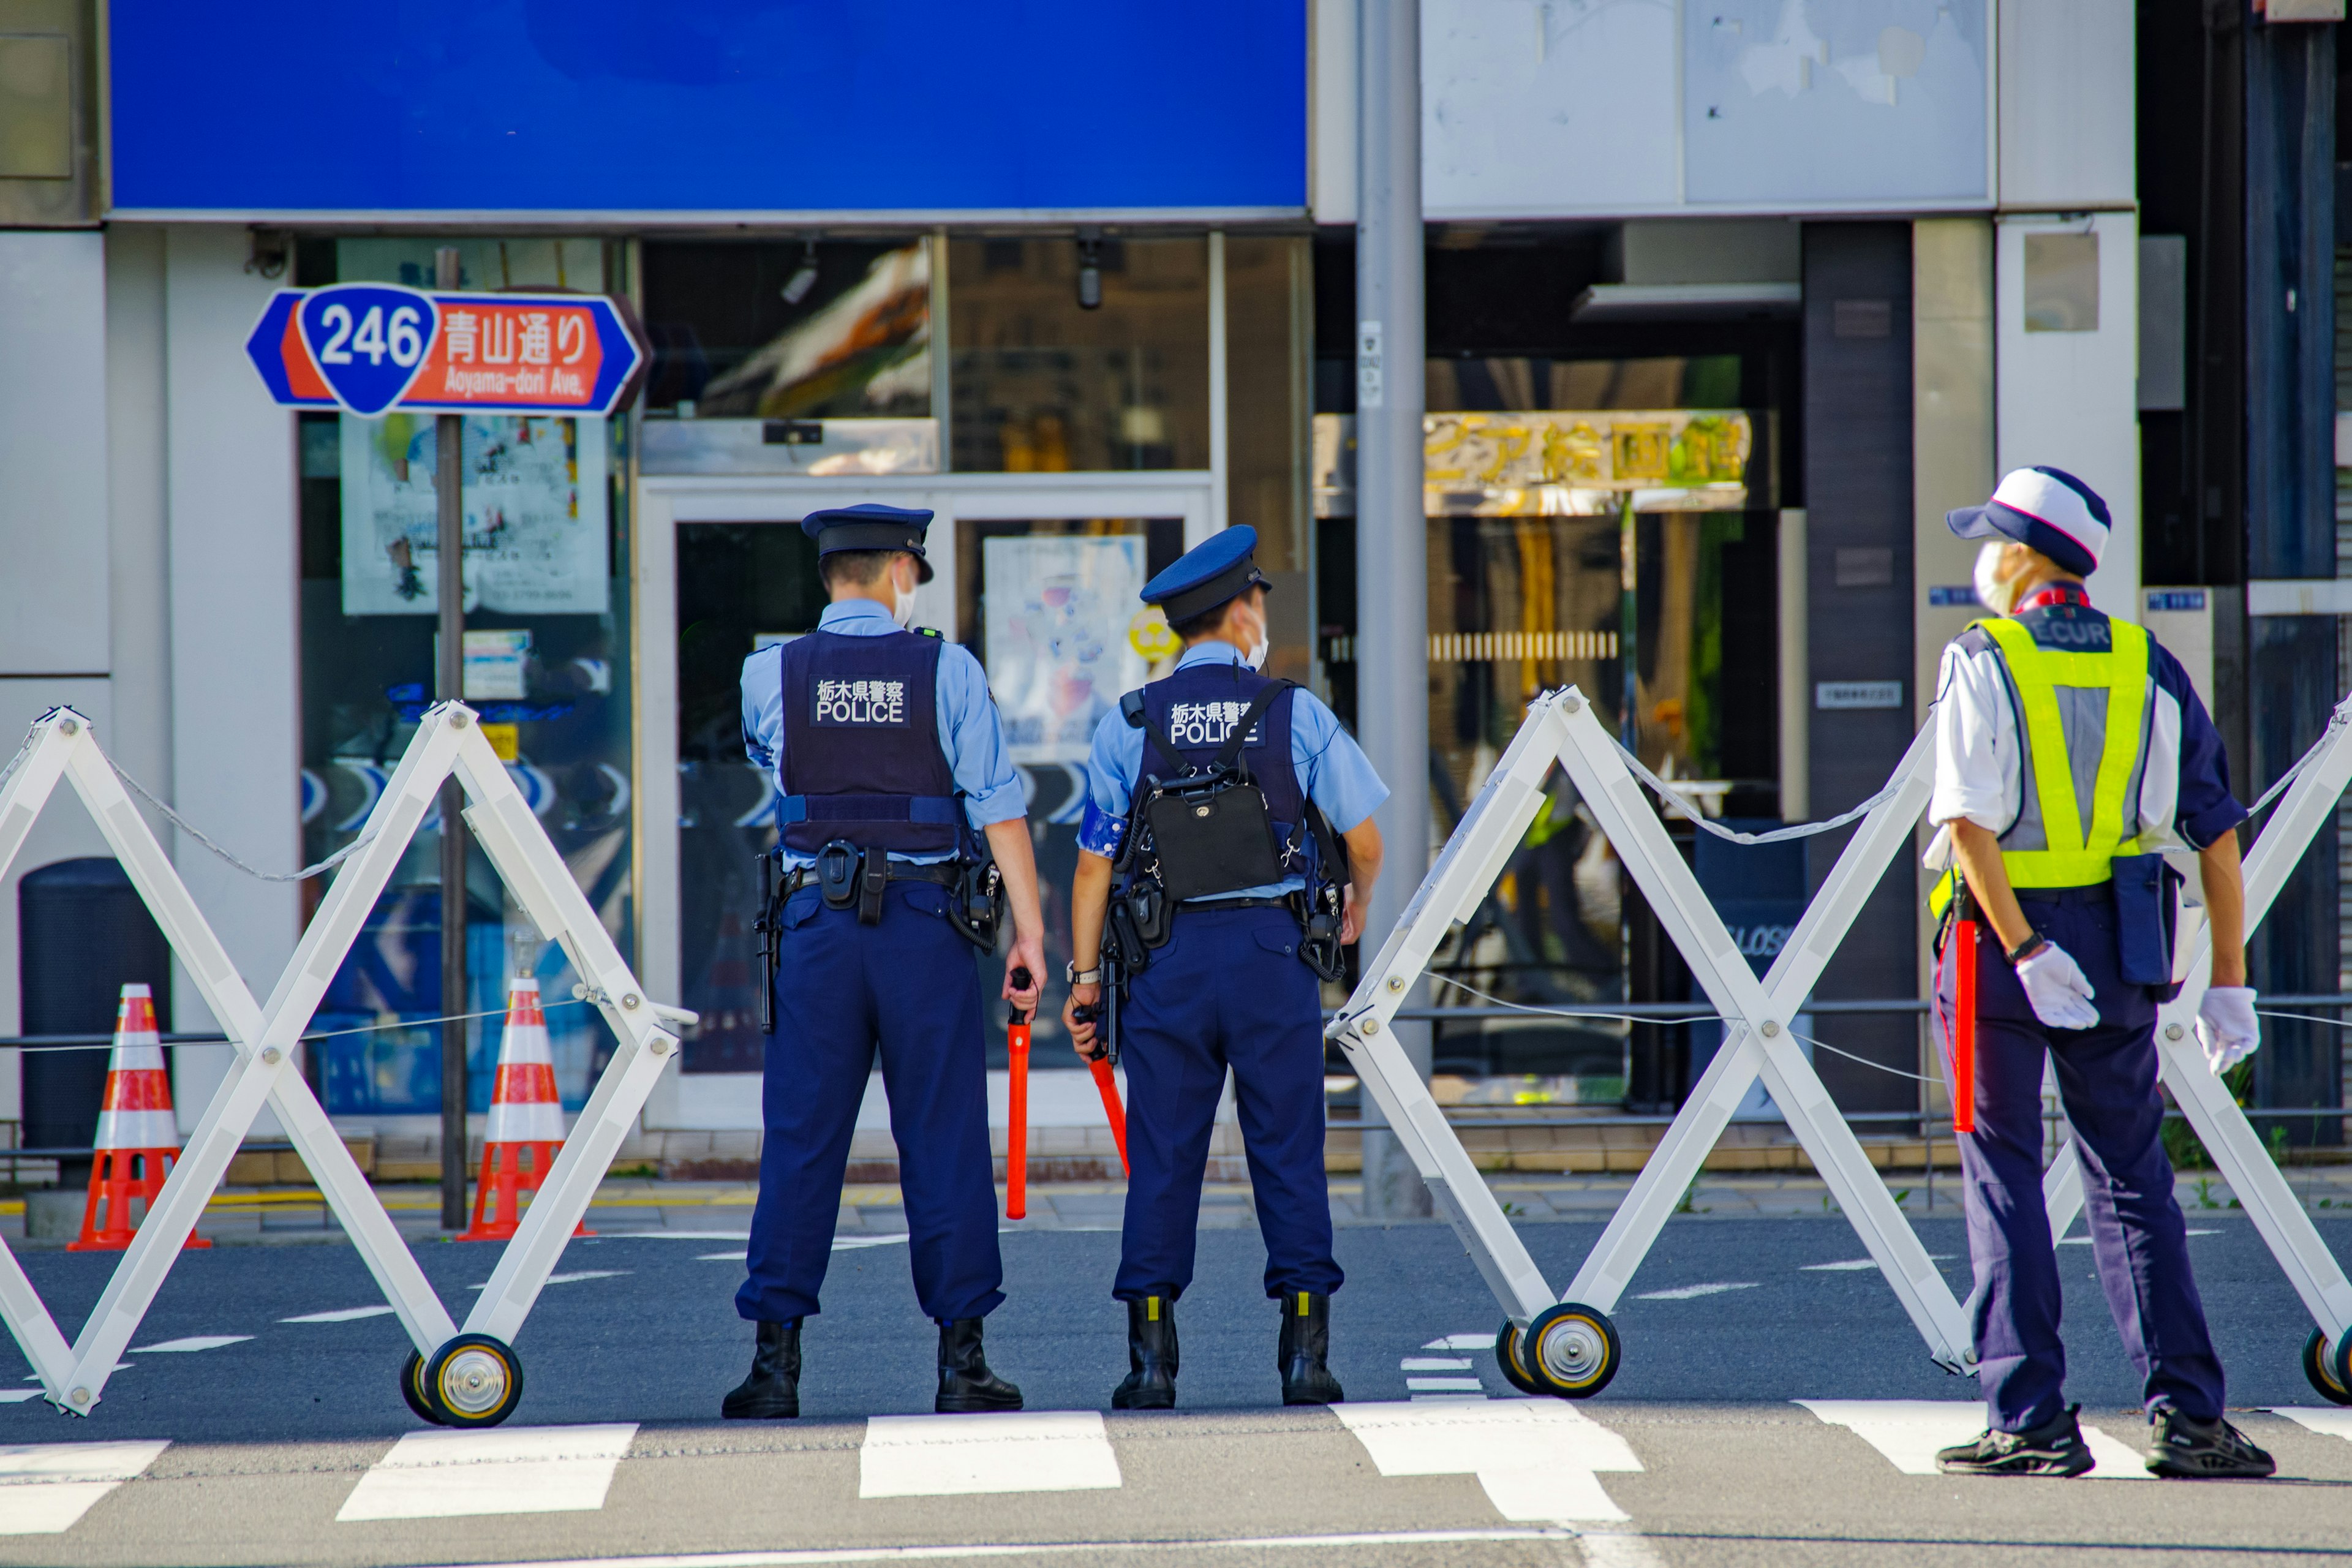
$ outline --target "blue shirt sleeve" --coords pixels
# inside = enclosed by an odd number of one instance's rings
[[[1359,745],[1347,732],[1328,708],[1311,692],[1302,688],[1294,694],[1291,721],[1293,763],[1304,789],[1338,833],[1343,834],[1364,822],[1391,794]]]
[[[782,731],[782,645],[772,645],[751,654],[743,662],[741,676],[741,722],[745,752],[750,762],[773,776],[779,768]]]
[[[1143,741],[1139,731],[1128,724],[1116,707],[1097,723],[1087,765],[1087,798],[1080,826],[1079,847],[1108,859],[1115,858],[1124,835],[1131,800],[1130,785],[1139,764]]]
[[[2226,752],[2213,723],[2182,667],[2169,650],[2153,645],[2153,669],[2158,684],[2177,700],[2182,715],[2175,826],[2183,840],[2200,851],[2247,819],[2250,814],[2231,791]]]
[[[976,829],[1021,817],[1026,814],[1026,795],[1021,779],[1007,755],[999,713],[978,660],[963,647],[950,643],[942,647],[936,684],[938,728],[956,785],[964,795],[967,817]]]

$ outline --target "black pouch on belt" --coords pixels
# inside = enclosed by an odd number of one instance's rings
[[[815,864],[816,878],[824,902],[829,908],[839,910],[850,908],[857,900],[856,882],[859,853],[856,847],[845,840],[834,840],[824,845],[817,854]]]
[[[889,878],[887,851],[879,847],[868,847],[864,850],[858,879],[857,918],[860,924],[877,925],[881,922],[884,898]]]
[[[2172,975],[2178,893],[2186,882],[2160,853],[2118,858],[2112,861],[2112,883],[2121,974],[2126,983],[2155,989],[2159,1002],[2170,1001],[2179,993]]]

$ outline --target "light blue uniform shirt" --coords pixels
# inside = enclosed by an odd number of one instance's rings
[[[979,661],[960,644],[942,644],[934,689],[938,733],[957,789],[962,793],[967,818],[976,830],[1025,815],[1025,791],[1006,753],[999,715]],[[782,645],[754,651],[744,662],[741,679],[742,727],[747,757],[768,775],[777,795],[786,794],[782,773]],[[854,637],[882,637],[900,629],[879,604],[864,598],[830,604],[820,616],[819,630]],[[891,859],[928,863],[952,859],[954,855],[913,855],[891,852]],[[782,857],[787,868],[811,866],[815,857],[785,848]]]
[[[1356,742],[1344,730],[1327,704],[1302,688],[1293,693],[1290,723],[1292,763],[1304,793],[1319,807],[1335,831],[1344,834],[1368,818],[1390,793]],[[1087,764],[1088,799],[1080,831],[1079,847],[1107,858],[1116,858],[1131,803],[1131,785],[1139,772],[1146,738],[1116,708],[1097,724]],[[1241,664],[1241,652],[1226,642],[1210,640],[1188,647],[1177,663],[1177,669],[1207,663]],[[1235,889],[1218,898],[1272,897],[1304,889],[1304,878],[1292,877],[1278,884]]]

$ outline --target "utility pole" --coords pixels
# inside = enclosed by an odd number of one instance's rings
[[[1386,939],[1429,866],[1427,533],[1423,496],[1424,299],[1422,190],[1419,0],[1365,0],[1360,10],[1357,265],[1358,719],[1361,742],[1391,793],[1377,816],[1387,848],[1387,871],[1378,885],[1364,931],[1367,955]],[[1400,1219],[1431,1213],[1430,1194],[1368,1097],[1363,1109],[1363,1214]],[[1400,1023],[1394,1037],[1424,1081],[1432,1071],[1431,1030],[1426,1023]],[[1406,1002],[1425,1008],[1429,987],[1423,980]]]
[[[442,702],[463,698],[463,416],[445,414],[436,417],[437,584],[438,643],[436,697]],[[466,873],[467,851],[463,788],[453,774],[441,786],[440,900],[442,1002],[445,1016],[468,1012]],[[443,1228],[456,1232],[467,1226],[467,1023],[446,1022],[441,1025],[442,1109],[441,1175]],[[446,247],[436,251],[436,289],[452,292],[462,287],[459,251]]]

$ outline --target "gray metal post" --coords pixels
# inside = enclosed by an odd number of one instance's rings
[[[1388,855],[1366,926],[1367,945],[1377,948],[1429,868],[1427,532],[1423,498],[1424,353],[1419,0],[1363,0],[1360,21],[1358,266],[1358,719],[1367,754],[1393,793],[1378,816]],[[1392,1219],[1431,1213],[1431,1196],[1392,1134],[1373,1124],[1377,1109],[1367,1102],[1363,1134],[1363,1213]],[[1424,1080],[1432,1066],[1429,1026],[1399,1026],[1396,1039]],[[1407,1005],[1428,1005],[1423,982]]]
[[[463,416],[445,414],[436,418],[436,452],[438,645],[436,695],[441,700],[463,698]],[[444,1015],[468,1012],[466,874],[467,849],[462,787],[453,774],[441,788],[441,992]],[[467,1226],[467,1023],[444,1023],[441,1026],[442,1103],[442,1226],[456,1231]],[[462,286],[458,250],[449,247],[436,250],[436,288],[452,291]]]

